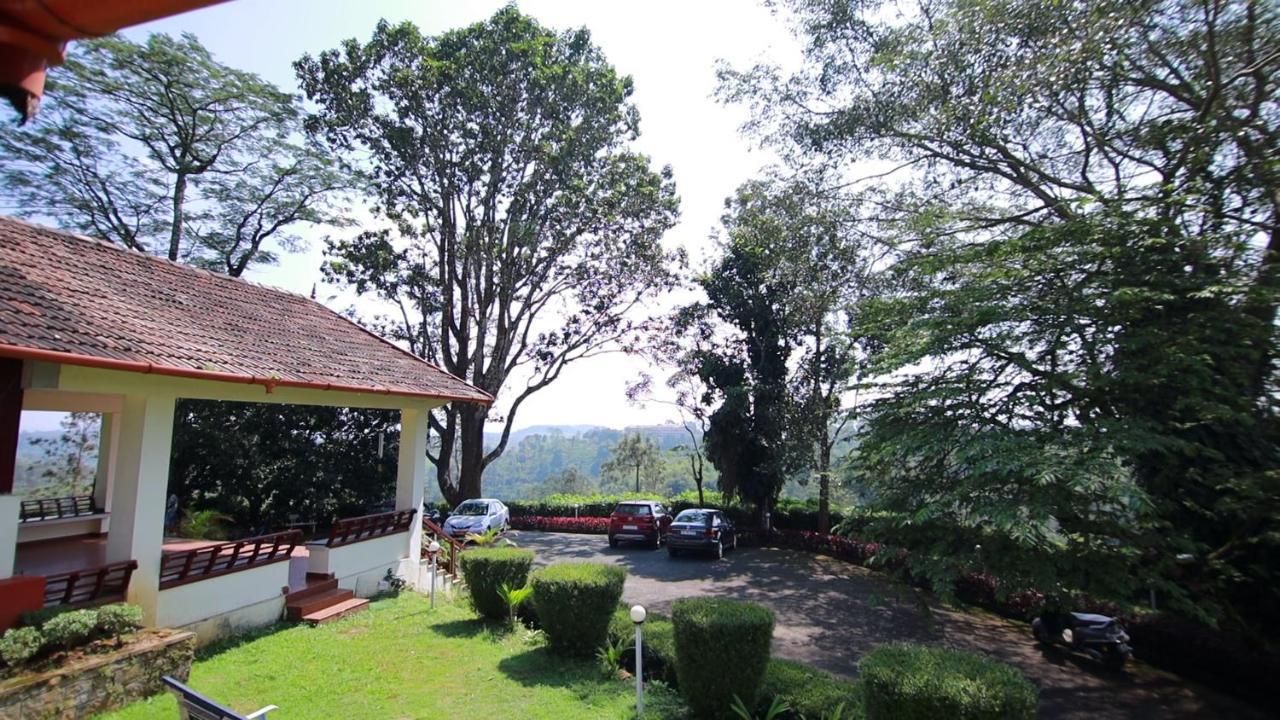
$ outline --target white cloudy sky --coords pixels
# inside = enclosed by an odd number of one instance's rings
[[[682,201],[682,222],[667,236],[668,243],[685,246],[696,261],[706,255],[710,233],[717,223],[726,195],[773,159],[737,133],[744,111],[721,106],[712,99],[715,62],[721,58],[738,65],[766,58],[791,64],[799,52],[784,23],[756,0],[659,0],[616,2],[605,0],[525,0],[518,7],[554,28],[587,27],[612,64],[635,79],[635,102],[642,116],[640,150],[651,155],[657,165],[672,165]],[[322,51],[351,36],[365,41],[379,19],[410,20],[432,33],[482,20],[504,4],[499,0],[470,1],[412,0],[236,0],[228,3],[126,30],[126,34],[138,40],[150,32],[193,32],[224,63],[256,73],[285,88],[297,90],[291,63],[302,54]],[[641,408],[630,405],[624,395],[624,384],[646,368],[636,359],[616,355],[583,361],[524,404],[515,423],[517,427],[543,423],[625,425],[673,420],[673,411],[657,403]],[[305,294],[319,281],[320,243],[314,241],[308,252],[285,257],[279,266],[254,272],[251,279]],[[344,308],[349,301],[335,298],[331,304]],[[334,292],[321,286],[321,299]]]

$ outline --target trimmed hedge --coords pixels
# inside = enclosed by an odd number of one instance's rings
[[[774,624],[774,614],[760,605],[717,598],[688,598],[675,601],[672,607],[678,684],[685,699],[698,717],[728,717],[736,694],[749,708],[753,705],[770,657],[770,646]]]
[[[64,612],[46,621],[41,629],[50,644],[66,649],[70,649],[83,644],[93,637],[97,629],[98,615],[95,610],[86,609]]]
[[[644,624],[642,648],[643,656],[643,668],[646,679],[653,680],[660,680],[672,686],[676,685],[674,625],[670,620],[655,613],[650,613]],[[630,646],[634,643],[635,632],[634,623],[630,620],[629,608],[624,606],[615,611],[609,625],[609,641],[614,644]],[[623,658],[623,668],[635,674],[634,647]]]
[[[767,665],[760,688],[759,701],[762,711],[775,697],[783,700],[794,715],[814,720],[821,718],[829,720],[855,720],[862,717],[863,705],[861,687],[856,683],[840,680],[825,672],[797,662],[775,659]]]
[[[606,643],[611,618],[620,601],[627,570],[619,566],[596,563],[560,563],[537,570],[529,577],[533,590],[532,598],[539,622],[546,635],[550,649],[554,652],[567,655],[590,656]]]
[[[555,517],[533,516],[511,516],[510,527],[516,530],[528,530],[552,532],[584,533],[589,534],[607,534],[609,526],[608,518],[588,517],[575,518],[571,517]]]
[[[39,653],[45,643],[45,639],[38,629],[31,627],[12,628],[0,636],[0,659],[13,668],[24,664]]]
[[[509,617],[509,610],[501,594],[501,590],[504,584],[514,588],[520,588],[526,585],[534,558],[533,550],[510,547],[480,548],[468,550],[460,554],[460,568],[468,589],[472,605],[478,614],[489,619],[504,619]]]
[[[930,720],[934,718],[949,718],[957,720],[1035,720],[1038,700],[1038,690],[1014,668],[973,653],[946,649],[895,643],[877,647],[860,661],[859,668],[863,686],[864,708],[867,720]]]
[[[105,635],[118,639],[125,634],[142,627],[143,623],[143,612],[140,606],[123,603],[115,603],[103,606],[97,609],[97,629]]]

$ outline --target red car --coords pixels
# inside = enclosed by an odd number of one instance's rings
[[[625,501],[617,505],[610,517],[608,536],[610,547],[617,548],[620,541],[640,541],[657,549],[663,541],[673,518],[659,501]]]

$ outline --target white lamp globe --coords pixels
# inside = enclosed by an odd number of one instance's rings
[[[633,622],[637,624],[643,623],[647,616],[646,609],[641,605],[636,604],[630,608],[630,617]]]
[[[440,546],[438,542],[433,539],[428,546],[428,552],[432,554],[439,552]]]

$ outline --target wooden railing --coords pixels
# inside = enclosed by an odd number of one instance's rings
[[[411,527],[416,510],[410,509],[336,520],[332,523],[328,538],[322,543],[327,547],[332,548],[403,532]]]
[[[187,550],[164,552],[160,572],[160,589],[166,589],[188,583],[286,560],[303,540],[301,532],[297,529]]]
[[[136,561],[127,561],[69,572],[45,576],[44,607],[86,605],[124,600],[133,571],[138,567]]]
[[[450,575],[455,581],[459,576],[458,558],[464,547],[463,543],[453,538],[438,525],[424,516],[422,523],[424,536],[422,546],[422,559],[427,559],[428,555],[427,548],[430,540],[434,538],[441,546],[440,556],[437,560],[438,566]]]
[[[94,505],[92,496],[72,496],[70,497],[22,500],[20,504],[20,521],[25,522],[92,515],[100,512]]]

